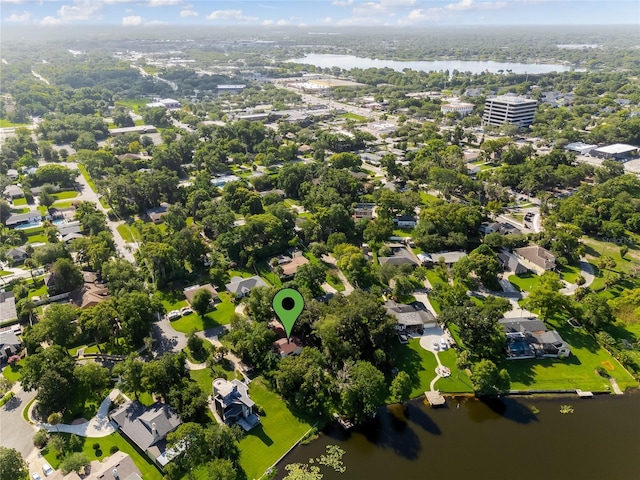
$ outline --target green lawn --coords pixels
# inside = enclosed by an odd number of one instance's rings
[[[345,286],[341,281],[337,274],[337,269],[331,269],[326,272],[325,280],[328,284],[334,288],[339,292],[345,291]]]
[[[72,206],[75,202],[71,200],[66,200],[62,201],[58,201],[54,202],[53,206],[60,209],[64,208],[68,208]]]
[[[28,237],[28,243],[47,243],[48,239],[47,235],[41,234],[37,235],[33,235]]]
[[[122,224],[117,226],[117,230],[125,241],[126,242],[132,242],[140,240],[140,235],[138,231],[134,226],[127,224]]]
[[[151,462],[147,457],[142,455],[117,432],[108,436],[100,438],[87,438],[81,437],[83,441],[83,451],[89,460],[101,460],[105,457],[110,455],[110,447],[117,446],[119,450],[130,455],[136,466],[140,469],[142,476],[145,480],[161,480],[163,477],[161,473]],[[59,468],[60,460],[62,459],[57,458],[54,452],[50,452],[46,446],[41,453],[50,465],[55,469]],[[51,435],[60,435],[67,439],[71,436],[63,433],[55,433]],[[95,442],[101,446],[98,450],[94,450],[92,447]]]
[[[431,194],[424,192],[420,191],[420,196],[421,200],[424,205],[429,205],[439,200],[438,197],[435,196]]]
[[[580,389],[590,391],[602,391],[608,389],[610,383],[595,372],[596,367],[604,367],[612,377],[616,379],[621,389],[639,386],[633,378],[608,352],[598,345],[595,339],[586,330],[573,328],[566,322],[566,318],[557,317],[546,321],[550,329],[555,329],[570,346],[572,353],[570,357],[563,359],[500,360],[499,367],[507,369],[511,377],[511,389],[520,390],[541,389],[546,390],[569,389]]]
[[[225,292],[220,292],[219,297],[222,301],[215,304],[215,309],[209,312],[205,315],[204,319],[195,313],[187,315],[171,323],[174,329],[187,334],[194,330],[199,331],[208,329],[227,324],[230,322],[231,317],[234,312],[235,306],[231,296]],[[187,304],[185,299],[183,307]],[[178,308],[176,305],[171,310]]]
[[[57,200],[70,199],[75,198],[79,195],[77,191],[64,191],[53,194],[51,196]]]
[[[565,265],[560,268],[560,275],[562,279],[571,284],[574,284],[579,276],[581,271],[578,266],[569,265]]]
[[[11,365],[6,366],[2,371],[3,376],[9,380],[15,382],[20,381],[21,377],[21,371],[24,359]]]
[[[271,466],[286,452],[307,432],[311,429],[311,425],[307,421],[294,416],[280,397],[268,389],[260,376],[251,382],[249,393],[254,402],[264,409],[265,415],[261,417],[261,424],[253,429],[239,442],[240,454],[240,464],[249,480],[260,478],[264,473]]]
[[[394,367],[406,372],[411,377],[413,388],[410,398],[417,398],[423,395],[430,387],[430,383],[436,376],[437,361],[433,353],[421,348],[419,338],[409,339],[409,344],[397,344],[391,352],[394,359]],[[435,387],[443,392],[449,393],[472,392],[471,382],[463,372],[458,377],[458,371],[455,365],[456,361],[456,352],[450,349],[439,353],[442,364],[450,368],[452,375],[447,378],[442,378],[436,383]]]
[[[627,273],[640,264],[640,252],[637,246],[632,245],[628,245],[629,250],[624,259],[620,255],[620,246],[614,243],[601,241],[588,237],[583,237],[582,241],[585,246],[587,260],[594,266],[596,277],[590,288],[597,291],[603,289],[605,285],[605,278],[613,273]],[[610,270],[605,270],[601,271],[597,267],[598,259],[602,256],[611,256],[617,265]]]
[[[362,122],[367,120],[367,118],[363,116],[348,112],[343,114],[339,114],[337,118],[341,118],[350,119]]]
[[[3,118],[0,118],[0,128],[5,128],[14,127],[25,126],[30,125],[27,123],[16,123],[12,122],[7,119]]]
[[[27,199],[24,197],[20,197],[22,198],[15,198],[13,201],[13,205],[16,206],[14,207],[27,205]]]
[[[523,274],[517,275],[511,275],[508,279],[510,283],[520,291],[531,291],[535,288],[540,284],[540,276],[532,272],[528,272]]]
[[[13,273],[10,271],[0,270],[0,277],[10,275]]]
[[[406,237],[412,237],[413,235],[413,229],[405,229],[395,228],[393,231],[393,236],[397,236],[405,238]]]
[[[29,213],[30,209],[29,207],[26,207],[22,208],[11,208],[11,213],[16,214],[20,214]]]
[[[34,296],[39,296],[41,297],[48,294],[48,290],[47,286],[43,283],[42,285],[35,289],[30,290],[28,294],[28,298],[32,298]]]
[[[115,102],[115,106],[122,106],[127,108],[135,112],[138,112],[140,107],[145,106],[149,101],[145,99],[122,99],[124,100],[119,100]],[[145,71],[149,71],[149,67],[145,67]]]

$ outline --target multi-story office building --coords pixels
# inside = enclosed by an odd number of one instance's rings
[[[513,95],[500,95],[486,100],[483,118],[483,123],[495,126],[500,126],[506,123],[517,125],[519,127],[529,127],[533,122],[534,116],[537,106],[537,101]]]

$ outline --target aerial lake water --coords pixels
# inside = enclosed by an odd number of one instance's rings
[[[418,71],[450,71],[457,70],[463,72],[481,73],[487,71],[493,73],[510,70],[514,73],[522,74],[527,73],[535,74],[570,71],[573,67],[557,64],[529,64],[505,62],[483,61],[442,60],[434,61],[405,61],[387,60],[366,58],[349,55],[321,54],[309,54],[301,58],[291,59],[287,62],[313,65],[318,67],[327,68],[337,67],[344,69],[359,68],[363,69],[372,68],[383,68],[387,67],[397,71],[402,71],[407,68]]]
[[[640,391],[621,396],[602,396],[581,400],[572,395],[564,398],[514,397],[484,401],[473,398],[447,399],[447,407],[436,409],[425,406],[422,400],[409,401],[406,411],[397,405],[383,409],[377,417],[366,424],[348,432],[335,425],[328,427],[319,438],[308,445],[298,446],[278,464],[278,479],[285,475],[284,466],[290,463],[304,463],[325,453],[325,445],[338,445],[347,452],[343,459],[347,471],[341,474],[323,466],[324,480],[368,479],[372,480],[436,478],[440,479],[519,480],[628,480],[640,478]],[[574,414],[562,414],[559,407],[567,403],[574,408]]]

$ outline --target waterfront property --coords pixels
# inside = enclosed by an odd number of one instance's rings
[[[213,381],[213,395],[214,405],[216,412],[225,425],[238,425],[248,432],[260,423],[260,419],[255,412],[255,402],[249,397],[247,385],[241,381],[237,379],[230,381],[222,378],[218,378]]]
[[[166,436],[177,428],[182,422],[174,410],[168,405],[157,403],[147,408],[136,401],[129,401],[110,413],[109,418],[116,423],[121,432],[125,436],[161,468],[167,465],[172,459],[172,452],[166,449]]]
[[[433,314],[427,310],[421,309],[414,305],[399,304],[392,300],[390,300],[385,303],[386,312],[395,318],[397,322],[396,329],[401,332],[416,334],[422,334],[425,328],[436,327],[436,320]]]
[[[544,322],[536,318],[503,318],[500,322],[505,331],[507,339],[506,352],[506,359],[513,359],[548,358],[563,358],[568,357],[571,353],[570,346],[562,338],[558,332],[554,330],[548,330]]]

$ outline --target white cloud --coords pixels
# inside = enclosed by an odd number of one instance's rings
[[[333,0],[332,3],[332,5],[341,7],[348,6],[353,4],[353,0]]]
[[[184,18],[191,17],[195,17],[199,16],[199,13],[191,9],[184,9],[180,11],[180,17]]]
[[[26,0],[0,0],[0,4],[18,4],[25,3]]]
[[[142,25],[144,19],[140,16],[127,16],[122,18],[122,25],[125,26],[138,26]]]
[[[100,12],[102,5],[98,3],[87,0],[77,0],[71,5],[63,5],[57,12],[58,17],[62,22],[88,20],[96,18],[100,18],[98,14]]]
[[[245,16],[242,10],[215,10],[205,18],[212,20],[233,21],[240,22],[249,22],[256,21],[259,19],[257,17]]]
[[[355,4],[353,11],[354,17],[367,17],[383,15],[387,16],[392,16],[396,15],[398,10],[404,10],[415,5],[417,0],[382,0],[378,1],[371,1]]]
[[[460,12],[469,11],[495,10],[508,7],[507,1],[486,2],[477,2],[474,0],[460,0],[459,2],[448,4],[443,7],[434,7],[426,9],[414,9],[404,18],[398,21],[402,24],[409,24],[424,21],[438,21],[443,19],[448,16],[454,16]]]
[[[483,10],[498,9],[503,8],[507,6],[507,2],[503,1],[495,2],[476,2],[473,0],[461,0],[460,2],[446,5],[445,7],[447,10],[454,11],[479,10]]]
[[[269,19],[265,19],[264,21],[263,19],[262,25],[267,26],[273,25],[275,24],[274,20]]]
[[[12,23],[24,23],[29,22],[31,18],[31,14],[30,13],[25,11],[21,14],[13,13],[5,20]]]
[[[45,26],[54,25],[59,25],[63,22],[60,19],[52,16],[46,16],[41,20],[40,24]]]
[[[333,21],[332,17],[325,17],[322,21],[324,23],[328,23],[326,24],[333,22]]]
[[[149,0],[149,2],[148,6],[150,7],[154,7],[171,6],[180,5],[182,2],[182,0]]]
[[[290,22],[284,19],[280,19],[279,21],[278,19],[277,25],[282,26],[290,24],[288,23]]]
[[[158,20],[154,20],[145,23],[146,26],[158,26],[169,25],[169,22],[165,21]]]

